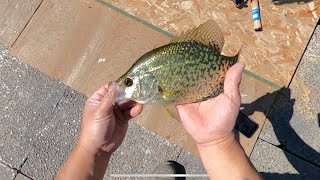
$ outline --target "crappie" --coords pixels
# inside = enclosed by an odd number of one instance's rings
[[[117,101],[121,103],[125,101],[132,100],[141,103],[161,105],[190,103],[202,101],[218,95],[223,92],[223,85],[226,73],[231,66],[237,62],[239,53],[233,57],[228,57],[220,54],[224,44],[224,38],[218,26],[214,21],[211,20],[193,29],[188,31],[173,39],[171,43],[155,49],[145,54],[136,61],[129,70],[116,81],[119,87],[121,94]]]

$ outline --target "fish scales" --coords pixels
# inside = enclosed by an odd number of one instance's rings
[[[222,34],[218,27],[213,21],[210,21],[181,35],[168,44],[153,50],[140,57],[125,74],[118,79],[117,82],[125,93],[125,98],[134,100],[141,103],[156,104],[160,105],[189,103],[202,101],[220,94],[223,90],[223,85],[226,73],[231,66],[236,63],[238,59],[238,55],[231,57],[221,55],[221,51],[224,41]]]
[[[189,42],[171,43],[160,48],[154,50],[141,57],[137,62],[138,67],[133,69],[134,74],[140,74],[146,72],[152,72],[159,84],[159,85],[163,91],[163,96],[154,99],[151,103],[158,104],[165,104],[174,102],[179,104],[189,102],[194,102],[205,99],[215,94],[220,94],[223,88],[217,88],[218,86],[222,86],[224,77],[219,78],[219,76],[223,76],[219,69],[223,71],[225,66],[229,66],[228,60],[227,56],[223,59],[219,52],[215,49],[194,41]],[[216,82],[212,80],[217,79]]]

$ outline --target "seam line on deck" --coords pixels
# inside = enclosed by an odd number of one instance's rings
[[[19,168],[16,168],[12,166],[9,164],[5,163],[5,162],[0,160],[0,165],[2,165],[14,171],[14,175],[13,180],[16,179],[17,175],[20,174],[21,174],[26,177],[30,179],[32,179],[32,178],[22,172],[21,172]]]
[[[27,178],[31,180],[33,180],[33,178],[31,177],[19,170],[15,176],[13,180],[15,180],[17,178],[18,174],[20,174]]]
[[[175,160],[178,162],[179,159],[182,153],[183,149],[182,147],[181,149],[177,156]]]
[[[305,48],[303,52],[302,56],[301,56],[299,61],[291,78],[288,84],[288,86],[289,88],[294,78],[301,63],[303,58],[304,57],[306,52],[313,37],[318,25],[320,24],[320,19],[318,19],[318,21],[314,28],[314,29],[311,35]]]
[[[31,144],[33,144],[31,148],[24,159],[23,158],[23,162],[16,168],[14,169],[18,172],[17,173],[14,178],[14,180],[15,180],[18,175],[19,174],[20,174],[32,180],[33,178],[29,176],[21,171],[26,162],[27,162],[28,158],[28,157],[33,150],[35,146],[34,147],[34,143]]]
[[[277,148],[282,150],[282,151],[287,153],[301,160],[313,165],[314,166],[318,168],[320,168],[320,166],[319,165],[315,163],[310,161],[311,160],[306,159],[303,157],[292,152],[284,146],[282,144],[278,145],[276,145],[261,138],[259,138],[260,140],[273,146]],[[291,164],[289,160],[288,160],[290,164]]]
[[[275,103],[277,97],[279,92],[276,92],[276,93],[270,106],[267,110],[265,114],[265,119],[262,124],[261,127],[261,129],[258,135],[258,137],[256,141],[254,143],[252,150],[249,155],[249,159],[250,158],[257,144],[259,138],[260,139],[261,139],[260,136],[268,119],[270,111],[271,111],[271,109]]]
[[[158,32],[171,38],[172,38],[176,37],[172,34],[168,32],[141,19],[137,17],[132,15],[125,11],[109,3],[104,0],[96,0],[96,1],[117,12],[142,24]],[[247,70],[244,70],[244,73],[261,82],[276,89],[280,89],[282,87],[268,80],[253,73]]]
[[[33,18],[38,10],[43,3],[44,1],[45,0],[41,0],[40,4],[38,6],[35,10],[34,12],[28,21],[20,32],[17,37],[11,45],[10,47],[13,48],[14,44],[15,45],[17,41],[20,37],[23,32],[30,23],[30,22]]]

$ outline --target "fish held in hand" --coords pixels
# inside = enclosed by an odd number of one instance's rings
[[[238,54],[232,57],[225,56],[221,54],[224,43],[223,35],[217,24],[212,19],[203,24],[186,32],[175,38],[168,44],[150,51],[139,58],[126,73],[121,76],[116,82],[119,87],[120,95],[116,101],[120,103],[131,100],[144,104],[153,104],[160,105],[179,104],[192,103],[202,101],[217,96],[223,92],[223,86],[226,73],[229,68],[238,61]]]

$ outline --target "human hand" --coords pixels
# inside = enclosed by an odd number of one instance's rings
[[[119,147],[123,140],[127,131],[128,127],[128,120],[137,116],[141,113],[143,109],[142,105],[132,101],[119,105],[113,105],[118,94],[116,85],[111,83],[103,86],[94,93],[87,101],[85,105],[82,124],[82,127],[80,135],[79,145],[92,153],[96,153],[101,150],[104,152],[112,153]]]
[[[233,130],[235,125],[236,119],[238,115],[240,106],[240,98],[239,85],[241,81],[242,72],[245,66],[243,63],[237,63],[229,69],[226,75],[224,86],[224,92],[216,97],[202,102],[189,104],[178,105],[177,108],[182,123],[186,130],[193,138],[196,142],[198,146],[208,146],[214,144],[218,144],[224,141],[230,137],[234,138]]]

